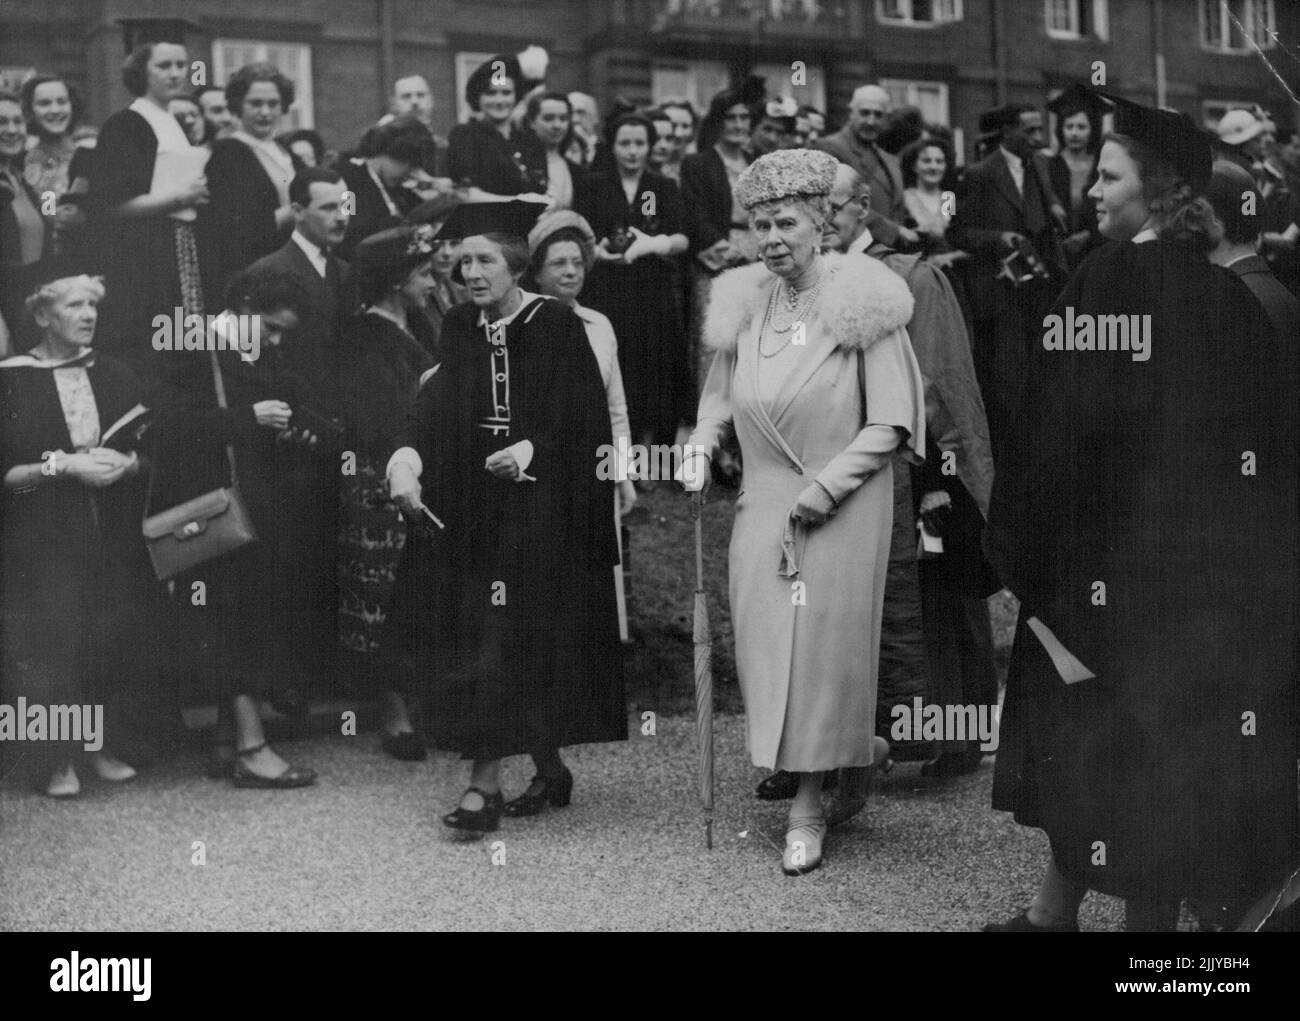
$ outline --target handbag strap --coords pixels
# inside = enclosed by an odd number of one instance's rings
[[[228,407],[223,375],[215,349],[211,349],[210,354],[214,386],[219,408],[225,411]],[[233,444],[227,443],[225,449],[230,471],[231,487],[237,487],[237,472]]]
[[[224,383],[224,379],[215,350],[210,350],[213,383],[218,405],[224,411],[228,409],[228,405]],[[155,455],[150,472],[143,511],[143,517],[148,519],[155,494],[158,471],[158,459]],[[226,456],[230,471],[230,486],[237,489],[237,473],[233,444],[227,442],[225,446]]]

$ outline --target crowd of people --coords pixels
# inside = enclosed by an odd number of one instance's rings
[[[207,773],[241,787],[301,788],[318,778],[267,743],[263,703],[293,714],[330,691],[367,692],[382,704],[381,748],[396,759],[422,760],[431,742],[468,760],[469,788],[442,823],[471,836],[569,802],[576,784],[560,749],[626,738],[619,527],[651,481],[598,474],[599,450],[634,444],[672,445],[680,485],[698,502],[711,482],[738,488],[729,577],[738,671],[760,799],[791,801],[782,871],[799,876],[821,866],[827,834],[865,809],[874,771],[910,759],[936,779],[974,772],[985,754],[975,734],[896,735],[897,707],[999,704],[988,597],[1005,586],[1021,601],[995,773],[994,806],[1049,834],[1052,855],[1032,906],[992,931],[1069,931],[1087,889],[1126,898],[1130,928],[1171,928],[1185,899],[1207,925],[1228,925],[1296,863],[1297,376],[1300,143],[1259,110],[1229,112],[1214,138],[1187,118],[1076,84],[1052,99],[1056,145],[1047,145],[1044,108],[1006,104],[980,117],[976,161],[959,166],[952,133],[868,83],[853,91],[842,125],[748,77],[714,96],[703,112],[681,99],[646,108],[547,89],[544,50],[493,57],[467,79],[468,121],[435,136],[432,91],[419,74],[394,81],[389,110],[349,148],[310,130],[282,131],[295,85],[273,64],[253,63],[194,93],[184,46],[158,41],[134,49],[122,69],[134,102],[91,129],[72,82],[42,74],[0,99],[0,422],[3,695],[9,703],[108,705],[108,743],[95,753],[47,741],[34,780],[51,797],[75,797],[85,767],[111,782],[136,775],[113,741],[130,726],[169,727],[168,674],[195,675],[219,706]],[[536,770],[528,790],[506,800],[500,762],[529,754]],[[1047,342],[1052,317],[1102,325]]]

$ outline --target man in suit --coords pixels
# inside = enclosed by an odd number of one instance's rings
[[[1291,348],[1294,356],[1300,329],[1300,302],[1275,276],[1265,260],[1258,253],[1260,196],[1250,173],[1233,162],[1220,160],[1214,163],[1212,177],[1206,193],[1223,234],[1216,248],[1208,254],[1210,261],[1230,270],[1242,279],[1271,321],[1280,343]],[[1244,214],[1243,207],[1253,211]]]
[[[968,269],[968,286],[972,315],[975,365],[988,415],[995,458],[1001,437],[1013,418],[1030,346],[1041,335],[1042,319],[1060,287],[1062,272],[1058,240],[1064,234],[1065,212],[1051,188],[1045,160],[1037,153],[1044,143],[1042,113],[1032,107],[1012,103],[980,116],[980,133],[998,131],[998,146],[983,159],[966,169],[956,200],[956,209],[948,237],[954,246],[972,254]],[[1032,252],[1046,276],[1037,275],[1016,284],[1008,279],[1003,260],[1016,251]],[[1017,276],[1025,275],[1030,264],[1021,258],[1011,265]]]
[[[279,271],[292,279],[302,295],[297,329],[286,331],[279,347],[286,362],[318,404],[310,409],[329,418],[335,414],[339,389],[337,376],[343,323],[356,305],[349,266],[331,252],[345,237],[349,218],[344,179],[331,168],[315,167],[298,172],[288,190],[296,224],[288,242],[277,251],[255,262],[248,271],[253,274]],[[295,621],[305,674],[317,680],[312,691],[320,694],[332,688],[337,640],[337,558],[339,459],[322,457],[318,475],[302,483],[313,496],[285,512],[295,514],[304,547],[317,552],[295,564],[295,576],[285,590],[294,593],[295,604],[285,610]],[[293,407],[292,426],[305,425],[303,407]],[[286,701],[298,701],[286,692],[278,693]]]
[[[868,185],[871,196],[871,212],[866,226],[875,239],[896,249],[911,248],[919,244],[919,234],[902,224],[908,215],[904,201],[904,186],[898,159],[880,147],[877,141],[890,110],[889,94],[878,85],[863,85],[854,92],[849,107],[849,120],[840,130],[813,142],[811,148],[827,152],[857,171]]]
[[[331,407],[337,390],[337,358],[342,320],[354,310],[350,266],[332,253],[347,234],[349,219],[347,192],[342,176],[330,168],[318,167],[302,170],[292,180],[289,192],[295,226],[289,240],[280,249],[252,264],[251,271],[275,269],[289,274],[304,292],[303,310],[298,328],[285,336],[282,349],[293,370]]]

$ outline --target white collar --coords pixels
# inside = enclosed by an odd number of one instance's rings
[[[308,257],[314,261],[325,261],[327,257],[323,249],[318,245],[308,239],[296,228],[295,228],[291,236],[294,241],[303,251]]]
[[[1158,236],[1153,228],[1147,227],[1141,230],[1131,239],[1133,244],[1140,244],[1158,240]]]
[[[846,254],[850,254],[865,253],[869,247],[873,244],[874,239],[869,229],[864,228],[861,235],[847,247]]]
[[[477,321],[479,326],[498,325],[506,326],[512,323],[517,316],[535,300],[543,296],[520,289],[521,301],[519,306],[513,313],[500,319],[492,321],[488,320],[485,310],[481,310]]]
[[[1225,263],[1220,264],[1224,268],[1228,268],[1241,261],[1251,258],[1258,253],[1252,251],[1253,252],[1244,253],[1232,259]]]
[[[1011,169],[1015,170],[1023,169],[1024,161],[1023,159],[1001,146],[999,146],[999,150],[1003,155]]]
[[[129,109],[143,117],[151,128],[158,142],[159,149],[168,151],[193,148],[176,118],[141,95],[130,104]]]

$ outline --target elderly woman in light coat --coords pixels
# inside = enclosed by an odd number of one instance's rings
[[[746,705],[749,747],[755,765],[801,774],[786,833],[782,871],[795,876],[820,866],[827,821],[820,798],[824,772],[845,767],[870,767],[888,751],[874,734],[881,610],[892,523],[892,458],[901,447],[908,460],[918,461],[925,442],[923,381],[904,328],[914,309],[905,281],[876,261],[818,254],[837,162],[825,153],[785,149],[760,158],[737,180],[736,199],[749,211],[763,262],[729,271],[715,281],[705,323],[705,342],[716,352],[699,408],[698,423],[679,477],[688,491],[702,492],[709,474],[706,462],[733,427],[744,455],[744,477],[730,547],[730,592],[738,674]]]

